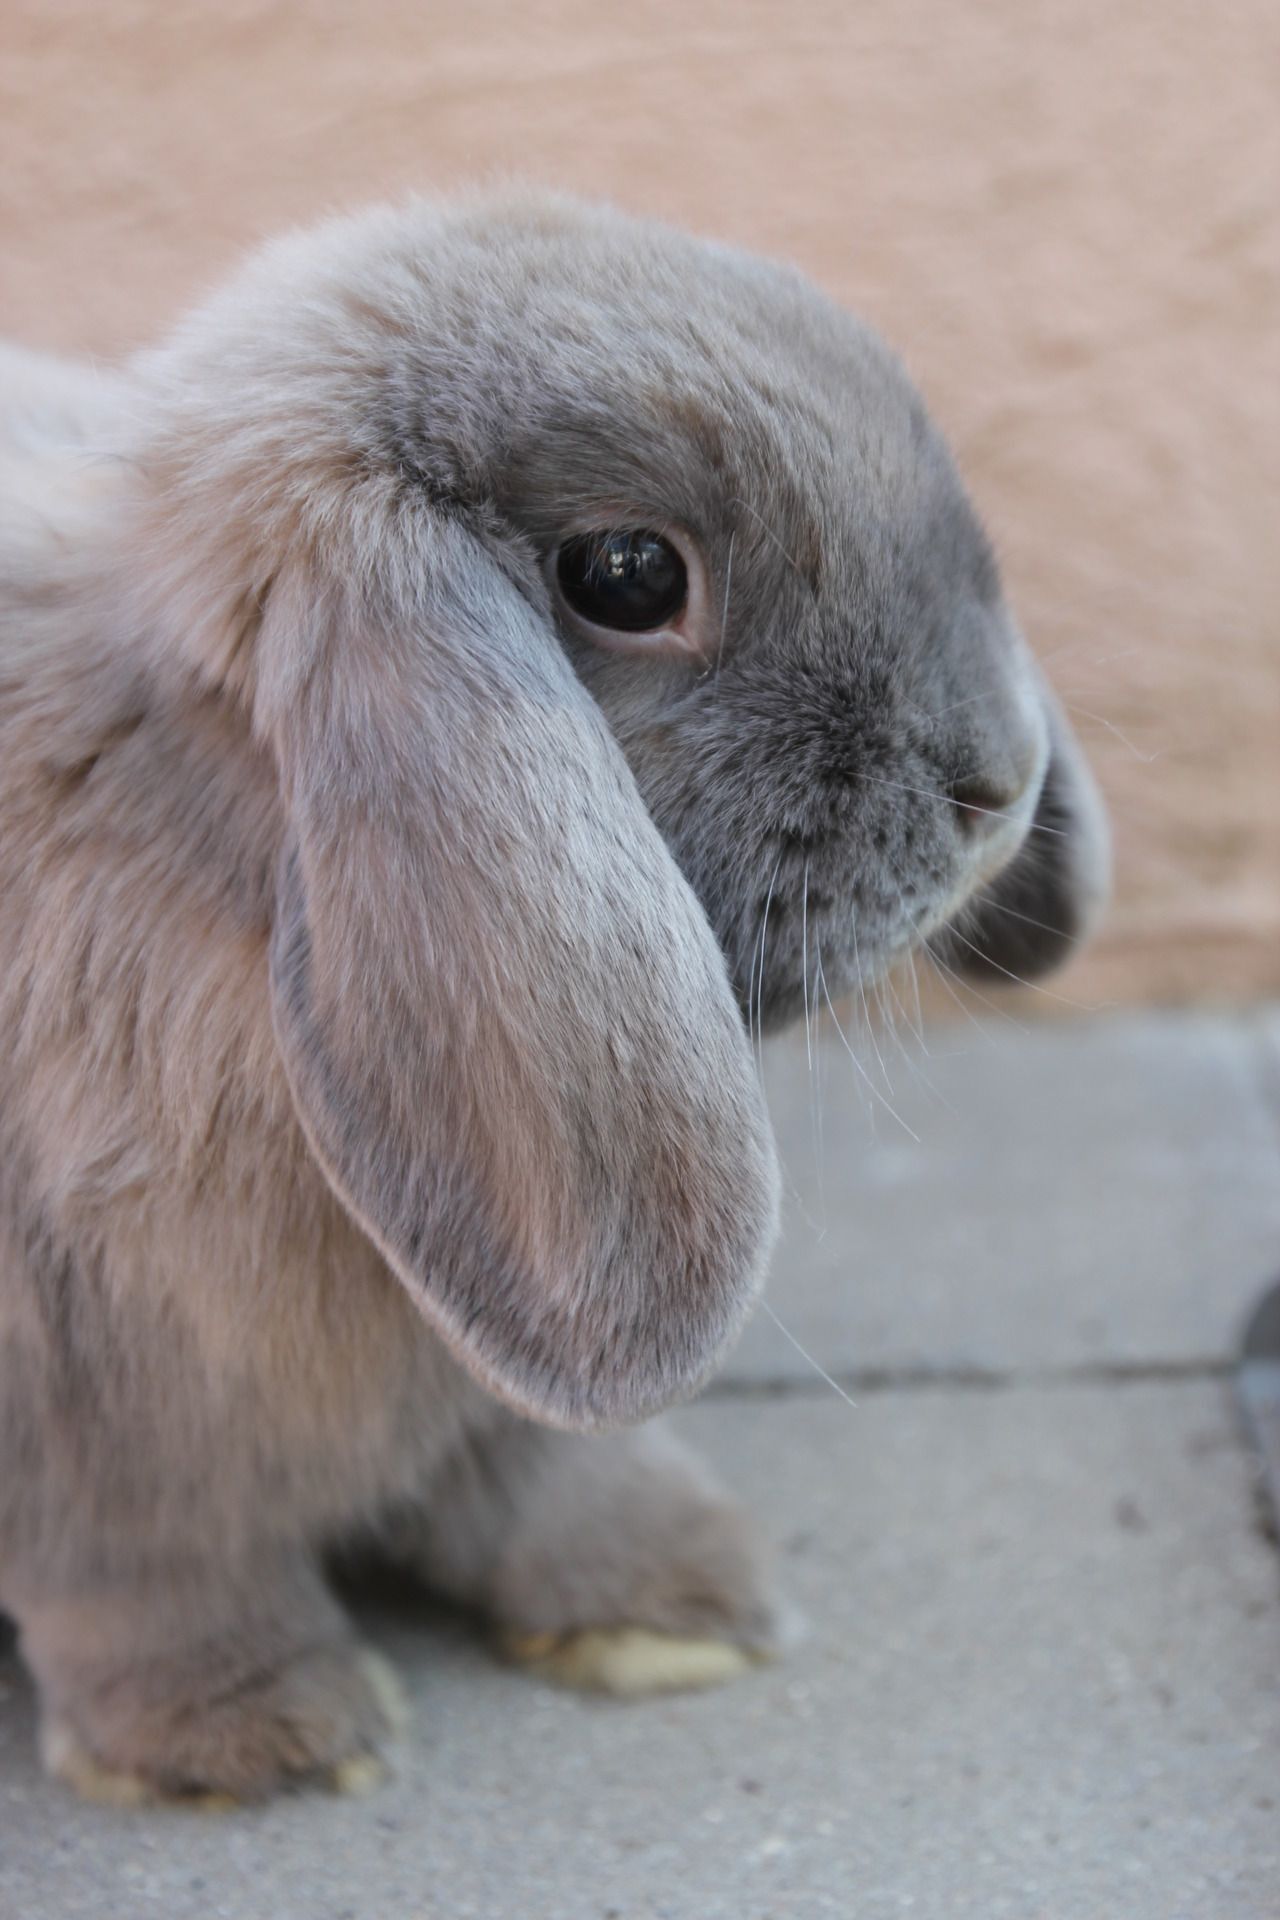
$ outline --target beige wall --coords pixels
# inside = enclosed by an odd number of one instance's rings
[[[1280,120],[1276,92],[1280,13],[1273,0],[972,0],[845,0],[844,4],[528,0],[444,6],[425,0],[5,0],[0,29],[0,328],[33,340],[110,354],[151,336],[259,234],[361,198],[514,168],[792,257],[882,326],[904,353],[951,436],[1001,550],[1022,617],[1091,745],[1115,807],[1119,895],[1107,940],[1066,989],[1086,998],[1280,989],[1280,531]]]

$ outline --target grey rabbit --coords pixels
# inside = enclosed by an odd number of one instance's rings
[[[327,1555],[363,1542],[486,1619],[514,1658],[565,1682],[630,1691],[721,1679],[775,1647],[780,1616],[740,1509],[648,1415],[696,1389],[752,1306],[775,1237],[777,1166],[749,1039],[931,941],[962,966],[1028,973],[1056,961],[1091,925],[1107,884],[1107,836],[1094,784],[1005,604],[993,556],[942,441],[892,354],[795,271],[568,198],[508,189],[361,213],[270,245],[166,342],[107,375],[15,349],[0,355],[0,1586],[39,1689],[44,1762],[82,1792],[116,1801],[261,1796],[289,1783],[363,1784],[396,1726],[394,1680],[358,1640],[324,1573]]]

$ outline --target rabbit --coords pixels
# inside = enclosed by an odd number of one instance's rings
[[[487,1622],[508,1656],[552,1680],[624,1693],[721,1680],[777,1650],[783,1615],[744,1511],[651,1416],[699,1387],[762,1287],[776,1231],[778,1172],[752,1042],[930,942],[960,966],[1028,973],[1058,961],[1092,926],[1108,885],[1107,825],[1090,773],[1004,602],[995,558],[941,438],[890,350],[795,270],[570,197],[508,187],[348,214],[269,245],[160,346],[107,373],[10,348],[0,358],[0,1590],[38,1689],[43,1762],[79,1792],[110,1801],[251,1801],[288,1786],[369,1784],[401,1717],[394,1676],[359,1640],[328,1578],[334,1554],[375,1549]]]

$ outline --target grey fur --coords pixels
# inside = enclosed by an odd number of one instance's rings
[[[341,1769],[387,1736],[386,1705],[317,1569],[322,1549],[371,1536],[509,1629],[545,1635],[626,1623],[765,1646],[775,1630],[765,1581],[740,1514],[652,1430],[591,1440],[538,1430],[633,1421],[697,1385],[751,1305],[774,1234],[777,1174],[742,1015],[774,1024],[927,938],[954,941],[960,963],[1037,967],[1085,929],[1104,887],[1106,835],[1088,774],[1006,611],[990,550],[916,395],[883,345],[790,271],[570,201],[520,193],[378,211],[276,244],[156,351],[105,379],[13,351],[0,358],[0,1602],[15,1613],[42,1693],[47,1758],[79,1786],[250,1794]],[[549,562],[558,540],[600,520],[678,529],[706,587],[694,648],[625,657],[596,648],[558,601]]]

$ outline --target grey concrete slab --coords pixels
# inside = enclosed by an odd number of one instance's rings
[[[927,1056],[879,1039],[883,1068],[864,1037],[856,1068],[828,1020],[816,1036],[814,1072],[802,1033],[765,1049],[766,1086],[789,1177],[784,1232],[769,1287],[769,1303],[802,1345],[836,1376],[867,1369],[1028,1370],[1225,1361],[1234,1354],[1249,1306],[1280,1267],[1280,1129],[1263,1081],[1268,1038],[1257,1019],[1213,1014],[1104,1016],[1019,1028],[984,1012],[981,1023],[933,1032]],[[800,1377],[806,1364],[766,1317],[760,1316],[727,1365],[730,1378]]]
[[[1267,1094],[1280,1122],[1280,1004],[1265,1005],[1252,1016],[1262,1037],[1264,1052],[1264,1075]]]
[[[364,1802],[303,1798],[225,1817],[110,1812],[77,1806],[35,1771],[29,1692],[11,1662],[0,1672],[0,1912],[6,1920],[758,1920],[1002,1920],[1273,1920],[1280,1911],[1280,1562],[1253,1526],[1251,1478],[1224,1382],[871,1394],[855,1408],[810,1393],[706,1403],[681,1422],[752,1500],[779,1542],[786,1585],[809,1617],[808,1637],[786,1662],[721,1693],[623,1707],[561,1695],[495,1666],[459,1627],[379,1618],[368,1624],[410,1683],[415,1726],[390,1785]]]

